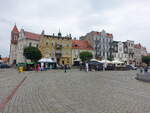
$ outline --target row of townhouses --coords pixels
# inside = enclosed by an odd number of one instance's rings
[[[26,62],[27,60],[23,55],[23,51],[25,47],[32,46],[37,47],[40,49],[43,58],[49,58],[49,57],[53,59],[59,64],[69,64],[71,65],[80,60],[79,56],[80,52],[87,51],[91,52],[93,55],[93,57],[100,60],[110,58],[114,58],[115,60],[119,60],[124,62],[128,64],[132,64],[139,65],[142,61],[142,56],[146,56],[147,54],[146,48],[144,47],[140,44],[135,44],[134,41],[128,40],[124,42],[118,41],[114,41],[113,39],[113,35],[110,33],[106,33],[104,29],[100,32],[97,32],[93,31],[89,33],[88,32],[85,36],[81,36],[79,40],[73,39],[71,36],[71,34],[66,36],[61,36],[63,35],[59,32],[56,36],[55,34],[50,35],[46,35],[43,30],[41,34],[33,33],[23,30],[25,29],[18,30],[17,26],[15,25],[12,30],[11,33],[10,55],[10,61],[9,59],[10,64],[15,64],[23,62]]]

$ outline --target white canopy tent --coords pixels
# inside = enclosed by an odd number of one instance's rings
[[[43,63],[55,63],[57,61],[55,61],[50,58],[43,58],[38,61],[38,62]]]
[[[112,60],[112,63],[117,64],[121,64],[125,63],[118,60],[114,60],[113,62]]]
[[[99,62],[103,63],[113,63],[111,61],[107,60],[103,60]]]
[[[96,59],[92,59],[89,61],[95,61],[100,62],[100,61]]]

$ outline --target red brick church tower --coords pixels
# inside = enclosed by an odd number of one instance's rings
[[[15,24],[11,32],[11,37],[10,50],[10,55],[9,53],[10,57],[9,55],[10,58],[9,63],[12,64],[16,64],[17,54],[17,44],[19,36],[19,31],[16,25]]]

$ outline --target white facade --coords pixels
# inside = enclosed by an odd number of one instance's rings
[[[91,53],[92,53],[94,59],[95,54],[94,50],[81,49],[77,49],[73,48],[72,51],[72,60],[73,62],[76,61],[81,61],[80,57],[80,53],[83,52],[87,51]],[[74,63],[72,63],[72,64],[73,64]]]
[[[142,56],[147,56],[147,51],[145,47],[144,47],[139,43],[140,44],[136,44],[134,49],[135,59],[135,63],[137,66],[141,66],[140,65],[142,62]]]
[[[95,56],[96,58],[107,59],[107,57],[110,57],[112,55],[110,49],[111,47],[110,46],[113,41],[113,35],[105,32],[103,29],[101,32],[95,32],[93,31],[89,33],[88,32],[86,36],[79,38],[82,40],[87,40],[95,50]]]
[[[128,50],[128,61],[127,61],[129,64],[133,64],[135,60],[134,49],[134,41],[128,40],[126,42]]]
[[[135,48],[134,52],[135,56],[135,65],[139,66],[142,62],[142,61],[141,48]]]
[[[40,35],[24,31],[22,28],[20,32],[19,32],[16,26],[15,26],[12,32],[11,37],[10,52],[10,58],[9,63],[11,64],[15,64],[25,62],[27,61],[25,57],[23,55],[24,48],[30,46],[34,47],[38,47],[39,43],[39,37]]]
[[[127,62],[128,58],[128,54],[126,53],[125,52],[124,43],[120,41],[119,41],[116,46],[117,51],[115,52],[113,52],[114,60],[118,60],[123,62]]]
[[[19,37],[17,47],[17,63],[26,62],[26,59],[23,55],[23,51],[25,47],[29,47],[30,46],[34,47],[38,47],[39,43],[39,40],[32,40],[27,38],[24,34],[24,30],[22,29],[19,34]]]
[[[10,57],[9,62],[11,64],[16,63],[17,55],[17,45],[15,44],[11,44],[10,47],[10,53],[9,57],[10,55],[9,59]]]

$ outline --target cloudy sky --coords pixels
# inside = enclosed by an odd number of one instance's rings
[[[107,33],[112,33],[114,36],[114,40],[119,40],[123,41],[128,40],[133,40],[137,43],[141,43],[144,47],[145,45],[150,52],[150,13],[150,0],[0,0],[0,53],[3,57],[9,55],[10,39],[10,33],[15,23],[19,29],[23,28],[27,31],[39,33],[44,29],[47,35],[48,34],[58,33],[59,29],[60,29],[63,35],[71,33],[73,37],[78,37],[87,33],[93,30],[98,31],[105,29]]]

